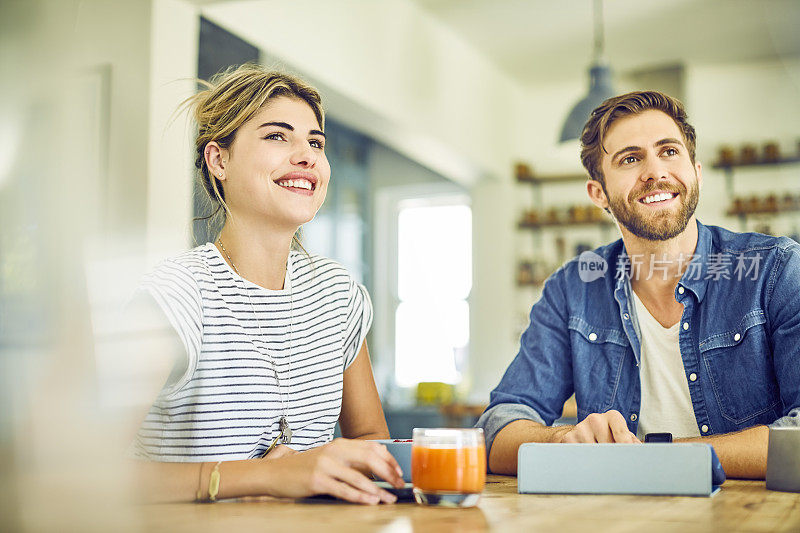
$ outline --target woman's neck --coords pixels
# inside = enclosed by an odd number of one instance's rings
[[[219,248],[222,255],[232,268],[243,278],[262,287],[273,290],[279,290],[283,288],[286,274],[287,261],[294,231],[288,230],[279,231],[273,228],[255,227],[249,227],[243,220],[229,221],[225,223],[215,244]]]

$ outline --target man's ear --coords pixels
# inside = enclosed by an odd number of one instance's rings
[[[702,189],[703,183],[702,169],[702,166],[700,162],[696,162],[695,166],[699,189],[703,190]]]
[[[589,197],[593,204],[600,208],[605,210],[608,209],[609,205],[608,199],[602,186],[599,181],[590,179],[587,182],[586,186]]]
[[[228,157],[228,151],[220,146],[216,141],[212,141],[206,144],[204,156],[207,167],[211,175],[222,181],[226,180],[225,167]]]

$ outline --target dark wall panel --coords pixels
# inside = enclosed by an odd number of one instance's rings
[[[198,78],[208,80],[216,73],[232,65],[237,65],[248,62],[255,62],[259,60],[259,49],[201,16],[200,23],[199,47],[198,60]],[[210,212],[207,195],[199,181],[195,179],[193,196],[194,206],[194,217],[206,217]],[[214,238],[219,228],[209,228],[206,220],[195,220],[193,224],[193,236],[197,244],[202,244]]]

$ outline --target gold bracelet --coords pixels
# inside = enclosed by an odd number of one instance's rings
[[[216,501],[216,497],[219,491],[220,483],[220,475],[219,468],[222,461],[218,461],[214,467],[211,473],[209,481],[208,496],[208,501],[212,502]]]
[[[203,502],[203,496],[201,486],[202,488],[202,474],[205,463],[201,462],[200,464],[198,480],[196,495],[195,502]]]

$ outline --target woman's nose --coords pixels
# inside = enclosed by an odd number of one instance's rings
[[[290,159],[291,164],[309,168],[314,166],[316,162],[317,156],[311,146],[305,141],[301,141],[296,143],[293,149]]]

